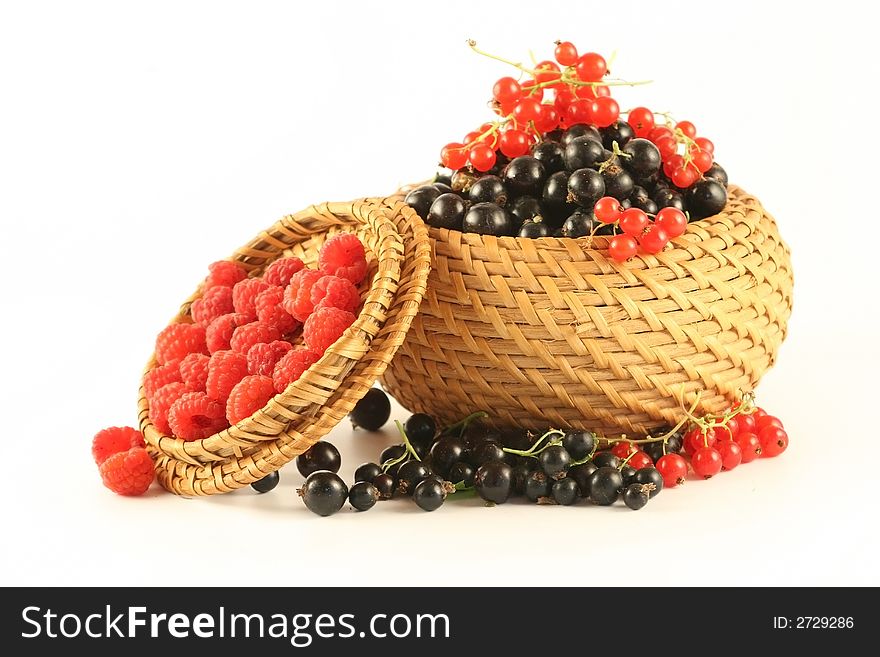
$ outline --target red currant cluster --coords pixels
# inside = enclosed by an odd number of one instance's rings
[[[618,199],[607,196],[598,200],[594,207],[594,215],[602,224],[613,225],[615,230],[621,232],[610,239],[608,248],[610,257],[617,262],[623,262],[635,256],[640,251],[649,254],[656,254],[661,252],[670,240],[682,235],[686,230],[688,221],[685,213],[675,207],[666,207],[661,209],[653,216],[636,207],[624,209]]]
[[[644,107],[638,107],[629,111],[627,119],[637,138],[645,138],[654,143],[660,152],[663,162],[663,172],[678,188],[688,188],[710,170],[714,162],[714,143],[705,137],[697,137],[696,127],[689,121],[682,121],[656,126],[654,113]]]

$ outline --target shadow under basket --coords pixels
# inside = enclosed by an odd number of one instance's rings
[[[642,434],[682,419],[681,403],[689,404],[700,394],[699,412],[718,412],[744,392],[751,391],[775,360],[791,312],[793,280],[790,255],[774,221],[756,198],[731,185],[728,204],[720,214],[694,223],[661,254],[640,256],[619,265],[607,258],[608,237],[594,237],[590,249],[585,239],[493,237],[430,228],[433,259],[426,298],[403,344],[381,380],[390,393],[412,412],[427,412],[445,424],[478,410],[488,411],[495,426],[540,430],[548,426],[592,429],[607,435]],[[389,211],[400,212],[400,193],[384,201]]]
[[[354,324],[296,381],[254,415],[221,432],[202,440],[186,441],[162,434],[151,422],[143,385],[139,397],[139,421],[150,452],[155,459],[158,482],[171,492],[186,495],[208,495],[235,490],[258,480],[300,455],[343,419],[383,372],[406,336],[424,295],[430,263],[430,247],[426,226],[412,210],[399,201],[384,205],[367,201],[316,205],[300,213],[284,217],[231,256],[254,276],[280,256],[296,255],[313,267],[324,240],[340,231],[355,232],[365,246],[369,268],[364,291],[364,305]],[[201,294],[198,290],[182,307],[172,322],[190,322],[190,303]],[[152,358],[148,370],[156,364]]]

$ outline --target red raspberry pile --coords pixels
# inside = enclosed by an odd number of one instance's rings
[[[649,254],[659,254],[671,239],[678,237],[685,232],[688,222],[685,212],[673,207],[666,207],[661,209],[653,216],[640,209],[633,207],[624,209],[619,200],[610,196],[599,199],[595,204],[594,213],[596,219],[605,224],[614,226],[616,235],[610,239],[608,250],[610,257],[617,262],[624,262],[641,252]]]
[[[188,441],[207,438],[252,415],[304,374],[355,320],[362,299],[357,286],[366,277],[367,263],[363,245],[355,235],[339,234],[326,241],[319,254],[317,269],[308,269],[298,257],[285,257],[271,263],[260,277],[250,277],[239,264],[226,260],[211,264],[199,298],[191,304],[192,323],[176,323],[167,327],[157,336],[155,353],[158,364],[143,377],[151,421],[160,431]]]

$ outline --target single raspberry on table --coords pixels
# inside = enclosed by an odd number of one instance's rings
[[[247,352],[248,371],[252,375],[272,376],[277,362],[290,351],[294,348],[288,341],[278,340],[268,343],[258,343],[253,345]]]
[[[209,398],[205,393],[197,392],[187,392],[174,403],[168,413],[169,424],[174,435],[186,441],[201,440],[227,428],[224,404],[220,401]]]
[[[255,301],[257,296],[271,286],[261,279],[255,278],[250,278],[241,281],[234,286],[233,291],[233,304],[235,312],[245,314],[255,320],[256,314]]]
[[[248,350],[255,344],[260,343],[266,343],[281,339],[281,334],[278,329],[262,322],[256,321],[237,328],[236,328],[230,341],[230,348],[234,351],[243,354],[247,354]]]
[[[211,398],[225,403],[232,388],[248,374],[247,360],[246,355],[229,350],[215,352],[210,358],[206,383],[206,394]]]
[[[110,456],[100,464],[99,469],[103,483],[108,489],[120,495],[131,496],[141,495],[148,490],[155,477],[154,465],[152,459],[143,447],[133,447],[125,451],[120,451]]]
[[[349,279],[331,275],[327,275],[318,280],[311,288],[310,298],[315,308],[330,307],[346,310],[353,313],[360,307],[361,299],[357,288]]]
[[[285,257],[274,261],[264,270],[263,279],[267,284],[285,287],[288,285],[292,276],[304,268],[304,263],[299,257]]]
[[[198,324],[206,326],[212,322],[216,318],[233,312],[232,289],[224,286],[217,286],[206,290],[201,297],[193,301],[191,308],[191,314],[194,321]]]
[[[144,438],[141,432],[131,427],[124,426],[106,428],[98,432],[94,437],[92,443],[92,454],[96,464],[100,465],[110,456],[119,452],[127,451],[134,447],[145,447]]]
[[[325,242],[319,253],[319,269],[327,274],[343,277],[355,284],[360,283],[366,275],[367,265],[364,247],[358,237],[349,233],[342,233],[334,236]]]
[[[284,288],[277,286],[273,286],[257,295],[255,303],[257,318],[260,322],[276,327],[282,335],[290,333],[300,326],[300,322],[291,316],[285,309],[282,304],[284,297]]]
[[[344,332],[357,318],[350,312],[336,308],[326,308],[318,308],[306,321],[303,328],[303,338],[309,349],[323,354]]]
[[[168,383],[179,382],[182,380],[179,368],[180,360],[174,360],[162,365],[158,365],[144,374],[143,383],[144,389],[147,399],[152,398],[156,391]]]
[[[244,378],[234,387],[229,396],[226,406],[226,418],[230,424],[235,424],[248,417],[264,407],[269,400],[276,394],[272,378],[259,375],[252,375]]]
[[[248,276],[245,269],[235,262],[229,261],[219,261],[209,265],[209,273],[204,283],[204,289],[209,289],[216,286],[231,287]]]
[[[275,386],[275,390],[279,393],[283,392],[291,383],[299,379],[302,375],[309,367],[320,359],[321,355],[305,348],[298,348],[289,352],[278,361],[273,372],[273,382]]]
[[[252,318],[244,314],[232,313],[217,318],[206,328],[206,341],[209,353],[213,354],[218,351],[228,350],[233,333],[236,328],[251,322]]]
[[[191,354],[180,362],[179,368],[180,378],[186,386],[188,391],[193,391],[204,392],[206,384],[208,372],[209,356],[202,354]]]
[[[157,391],[149,400],[149,415],[150,419],[156,428],[163,434],[170,434],[171,430],[168,421],[168,413],[171,407],[181,396],[187,392],[185,384],[181,382],[174,382],[165,385]]]
[[[165,327],[157,336],[155,349],[156,359],[161,365],[174,360],[179,360],[192,353],[207,353],[206,332],[203,326],[192,324],[176,323]]]
[[[283,302],[283,307],[291,316],[303,323],[314,310],[314,305],[311,301],[311,290],[313,285],[325,275],[320,271],[308,269],[303,269],[292,277],[290,283],[285,290]]]

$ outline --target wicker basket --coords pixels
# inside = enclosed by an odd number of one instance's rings
[[[366,249],[369,265],[363,310],[345,334],[300,378],[253,416],[207,439],[188,442],[162,434],[151,424],[144,389],[140,389],[139,418],[149,448],[156,461],[157,477],[162,486],[177,494],[206,495],[230,491],[260,479],[301,454],[337,424],[376,381],[400,347],[422,300],[430,265],[430,249],[426,226],[404,203],[381,204],[374,202],[360,201],[320,205],[282,219],[236,252],[232,258],[256,275],[271,261],[283,255],[297,255],[308,264],[314,262],[325,239],[339,231],[356,231]],[[190,321],[189,307],[199,292],[186,301],[173,321]]]
[[[607,237],[595,237],[591,248],[585,248],[585,240],[497,238],[430,228],[434,257],[425,301],[401,348],[382,379],[385,386],[408,410],[428,412],[450,422],[476,410],[488,410],[498,426],[591,428],[612,435],[622,432],[642,433],[680,419],[680,398],[689,404],[700,390],[702,411],[719,411],[741,392],[751,390],[775,360],[791,311],[793,281],[789,251],[779,234],[775,223],[756,198],[732,186],[728,205],[721,214],[693,224],[667,251],[618,265],[607,259]],[[388,208],[398,207],[399,194],[386,200]]]

